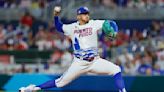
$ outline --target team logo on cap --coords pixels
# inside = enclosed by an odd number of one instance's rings
[[[79,9],[78,13],[81,14],[81,11]]]

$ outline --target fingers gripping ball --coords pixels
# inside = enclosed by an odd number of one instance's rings
[[[61,11],[61,7],[59,6],[55,6],[54,9],[54,11],[59,12]]]
[[[116,38],[118,32],[118,28],[117,24],[113,21],[105,20],[104,24],[103,22],[103,27],[102,28],[106,36],[108,36],[110,38]]]

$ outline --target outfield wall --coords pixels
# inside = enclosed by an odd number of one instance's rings
[[[52,90],[56,90],[60,91],[64,90],[81,91],[79,90],[88,91],[99,91],[103,92],[104,91],[111,92],[116,91],[116,86],[115,88],[114,82],[111,76],[90,76],[86,75],[88,76],[82,76],[71,83],[65,87],[58,89],[49,89]],[[35,74],[15,74],[14,76],[2,75],[0,75],[0,86],[1,90],[11,91],[17,91],[18,88],[22,86],[26,86],[29,84],[39,84],[44,82],[48,80],[54,79],[59,77],[59,75],[53,75]],[[128,91],[129,92],[164,92],[164,76],[152,76],[154,77],[140,76],[135,77],[133,76],[126,76],[124,77],[125,81],[125,84]]]

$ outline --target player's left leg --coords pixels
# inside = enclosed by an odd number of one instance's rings
[[[120,67],[114,64],[113,63],[101,58],[94,60],[92,66],[90,68],[90,72],[92,73],[101,74],[105,74],[112,75],[114,79],[116,85],[119,90],[119,92],[126,92],[124,82],[121,74],[121,70]]]
[[[86,62],[86,61],[75,58],[74,59],[74,60],[70,67],[69,68],[61,77],[54,80],[51,80],[46,82],[39,85],[29,85],[29,86],[24,88],[24,87],[20,89],[20,92],[33,92],[31,91],[35,90],[33,91],[38,90],[44,89],[43,90],[50,88],[58,88],[62,87],[66,85],[76,78],[80,76],[80,75],[85,73],[88,72],[88,69],[91,63],[90,62]]]

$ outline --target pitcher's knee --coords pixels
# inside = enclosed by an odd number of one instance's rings
[[[66,85],[65,82],[57,82],[56,85],[58,88],[63,87]]]
[[[63,87],[69,83],[69,81],[67,80],[63,80],[60,78],[56,80],[55,81],[56,85],[58,88]]]
[[[117,73],[121,72],[121,68],[117,65],[116,65],[113,71],[113,75],[117,74]]]

